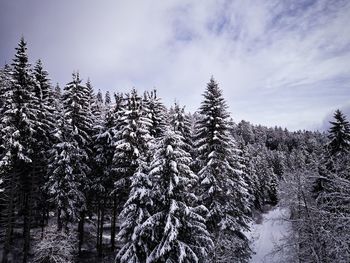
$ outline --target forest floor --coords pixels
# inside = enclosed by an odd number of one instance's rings
[[[250,241],[250,246],[254,253],[252,256],[250,263],[274,263],[272,262],[280,263],[284,262],[282,258],[282,254],[278,252],[280,247],[283,247],[283,245],[291,227],[289,222],[285,219],[289,218],[289,211],[287,208],[281,207],[278,205],[273,207],[269,206],[265,207],[264,212],[256,216],[254,220],[250,226],[251,231],[247,233],[247,236]]]

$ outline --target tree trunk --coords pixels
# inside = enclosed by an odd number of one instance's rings
[[[104,207],[102,204],[101,209],[100,215],[101,213],[100,225],[99,230],[100,228],[99,237],[99,249],[98,254],[101,258],[102,257],[103,251],[103,232],[104,226],[103,228],[104,220]]]
[[[117,205],[116,194],[114,194],[113,199],[113,212],[111,226],[111,250],[114,251],[115,249],[115,245],[116,227],[116,221],[117,209]]]
[[[61,213],[61,209],[57,209],[57,230],[60,231],[62,230],[62,226]]]

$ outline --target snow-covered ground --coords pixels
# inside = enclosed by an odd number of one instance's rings
[[[262,218],[251,224],[251,232],[247,233],[247,235],[251,243],[251,248],[256,253],[252,256],[251,263],[264,263],[281,262],[281,255],[278,255],[278,253],[274,253],[278,245],[283,245],[283,238],[288,235],[288,230],[290,226],[289,222],[282,219],[288,218],[289,211],[285,208],[277,206],[274,207],[266,213],[262,214]]]

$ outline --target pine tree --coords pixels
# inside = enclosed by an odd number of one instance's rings
[[[36,133],[39,128],[37,115],[38,111],[37,107],[38,103],[34,94],[34,87],[35,83],[30,66],[28,62],[27,49],[25,40],[22,37],[17,47],[15,57],[12,64],[10,91],[6,92],[8,103],[3,116],[1,126],[5,129],[3,138],[5,143],[6,153],[3,157],[2,163],[11,165],[6,167],[7,171],[6,175],[10,185],[5,188],[5,195],[9,197],[6,208],[6,217],[7,225],[3,257],[3,262],[7,262],[7,257],[10,249],[9,245],[12,237],[13,216],[17,208],[23,216],[23,234],[24,238],[23,251],[23,262],[27,262],[30,245],[30,232],[32,220],[33,204],[33,191],[36,186],[37,176],[34,171],[35,161],[33,157],[33,150],[36,143]],[[20,204],[15,204],[13,200],[17,198],[20,200]],[[15,185],[19,187],[17,192],[13,193]]]
[[[118,199],[118,194],[114,191],[114,183],[120,179],[120,174],[116,173],[115,169],[115,165],[113,160],[115,152],[115,142],[121,138],[120,130],[121,132],[124,122],[123,113],[125,109],[125,105],[126,101],[124,99],[123,94],[119,93],[114,93],[115,103],[113,107],[111,107],[106,116],[106,127],[107,129],[104,138],[108,140],[110,135],[112,137],[112,141],[111,145],[107,141],[107,147],[109,150],[111,146],[111,155],[107,150],[106,152],[108,160],[111,160],[110,165],[106,166],[106,170],[109,175],[109,179],[113,181],[109,184],[109,187],[112,187],[111,193],[112,199],[112,207],[111,230],[111,249],[114,250],[115,246],[116,228],[117,214],[120,210],[121,205]]]
[[[336,120],[329,122],[332,126],[329,130],[329,135],[328,137],[330,141],[328,145],[328,149],[331,155],[333,156],[339,153],[348,153],[350,149],[350,125],[345,116],[340,110],[336,110],[334,114],[334,119]]]
[[[243,142],[239,147],[240,149],[240,155],[241,161],[243,165],[242,170],[243,171],[242,176],[247,186],[248,195],[248,199],[250,207],[249,207],[251,211],[254,208],[258,209],[262,209],[261,208],[258,203],[254,202],[256,201],[255,195],[257,191],[257,187],[256,186],[258,182],[258,177],[256,169],[255,170],[254,160],[251,154],[253,148],[254,148],[251,144],[246,145],[245,146]],[[251,215],[250,212],[249,215]]]
[[[99,113],[104,114],[105,109],[104,104],[104,103],[101,91],[99,90],[96,95],[96,97],[92,105],[92,113],[95,117],[96,119],[96,113]],[[97,116],[101,118],[103,116]],[[107,108],[106,110],[108,110]]]
[[[73,74],[73,80],[65,86],[63,96],[63,102],[65,118],[67,118],[71,123],[74,137],[74,141],[79,149],[76,153],[82,157],[76,160],[79,160],[80,170],[78,173],[82,174],[81,179],[80,190],[85,194],[86,202],[80,210],[81,214],[79,217],[79,224],[78,228],[79,238],[79,254],[80,252],[84,237],[84,227],[85,213],[87,208],[90,204],[90,199],[91,201],[89,190],[91,186],[91,170],[90,163],[92,152],[92,144],[91,139],[93,132],[93,121],[91,111],[91,91],[85,86],[81,84],[82,80],[80,79],[79,74]]]
[[[255,204],[258,204],[258,208],[263,208],[263,205],[267,204],[267,203],[275,205],[277,201],[277,177],[274,173],[272,168],[268,162],[268,155],[266,147],[262,146],[256,149],[256,155],[253,160],[254,169],[255,169],[257,177],[257,181],[254,182],[255,188],[254,194],[255,198]]]
[[[207,219],[207,225],[208,229],[213,235],[216,248],[213,252],[212,258],[213,262],[219,261],[228,254],[232,254],[231,262],[243,262],[248,260],[249,256],[249,251],[246,238],[241,230],[248,228],[247,223],[248,219],[246,215],[250,212],[245,209],[249,208],[246,186],[242,176],[241,164],[239,164],[238,150],[229,132],[227,107],[221,91],[213,77],[208,84],[204,96],[204,100],[201,105],[199,113],[203,117],[198,120],[196,127],[196,147],[198,150],[200,188],[199,191],[203,204],[208,208],[209,212]],[[220,245],[225,242],[225,246]]]
[[[85,209],[86,203],[84,194],[82,190],[86,179],[86,172],[89,169],[86,164],[87,155],[85,151],[79,147],[79,142],[74,139],[80,135],[75,134],[79,131],[72,125],[72,121],[68,116],[67,109],[65,109],[60,119],[59,127],[55,130],[56,141],[50,154],[51,157],[49,161],[49,180],[46,186],[50,195],[50,200],[55,206],[57,210],[57,230],[59,231],[63,230],[68,234],[71,230],[72,226],[70,224],[77,222],[80,216],[80,212]]]
[[[78,72],[77,74],[73,73],[73,80],[65,86],[64,91],[62,98],[65,110],[66,118],[69,118],[72,122],[73,129],[77,129],[75,141],[79,142],[80,146],[86,150],[90,142],[90,138],[92,126],[91,111],[90,107],[91,103],[90,90],[85,86],[81,84],[82,80],[80,78]]]
[[[151,198],[152,192],[152,184],[148,175],[144,171],[143,165],[146,165],[140,161],[139,167],[131,179],[131,188],[129,196],[124,206],[120,216],[122,223],[118,235],[118,239],[123,241],[123,245],[116,257],[116,262],[125,263],[133,262],[138,263],[146,262],[147,257],[150,253],[152,247],[152,243],[149,230],[148,232],[142,225],[150,216],[150,210],[152,207],[152,202]]]
[[[98,113],[97,109],[97,115],[101,115],[101,119],[100,121],[96,115],[95,126],[94,128],[96,132],[93,138],[94,140],[94,175],[92,179],[92,187],[97,205],[97,249],[100,256],[102,253],[102,239],[104,219],[106,205],[109,201],[113,203],[112,221],[115,222],[116,218],[115,209],[116,201],[114,197],[112,201],[110,199],[113,188],[113,184],[115,180],[115,174],[113,170],[113,157],[115,149],[113,140],[115,133],[119,126],[119,116],[121,109],[120,101],[113,106],[108,109],[107,108],[105,113]],[[101,96],[97,96],[97,105],[102,105],[102,94],[98,92]],[[111,232],[115,232],[115,223],[112,224]],[[115,233],[111,239],[114,240]]]
[[[192,134],[191,125],[191,121],[189,117],[185,112],[185,107],[180,107],[178,103],[175,103],[174,107],[171,107],[169,111],[169,122],[172,127],[173,131],[179,133],[184,138],[184,142],[186,146],[186,151],[192,154],[193,147]]]
[[[125,106],[124,104],[119,122],[119,123],[113,138],[114,142],[115,150],[113,158],[113,171],[116,175],[115,180],[115,192],[117,199],[118,197],[119,204],[124,205],[128,197],[130,190],[131,178],[138,168],[139,164],[138,163],[140,156],[145,156],[149,147],[149,142],[151,138],[149,134],[150,121],[145,114],[142,99],[137,93],[135,89],[133,89],[130,94],[127,94]]]
[[[12,82],[11,69],[9,65],[5,65],[3,69],[0,70],[0,123],[1,127],[0,132],[1,136],[0,137],[0,158],[2,158],[4,153],[8,152],[6,150],[5,136],[6,132],[5,133],[5,128],[7,124],[7,120],[5,118],[5,114],[8,109],[12,106]]]
[[[196,198],[190,191],[192,184],[197,181],[197,176],[190,170],[191,156],[184,149],[183,138],[178,134],[168,131],[158,141],[153,160],[151,164],[150,176],[154,184],[152,194],[153,202],[152,215],[145,222],[141,228],[145,228],[151,233],[154,244],[152,251],[147,258],[147,262],[201,262],[205,261],[209,251],[214,246],[209,233],[206,228],[204,215],[208,210],[203,206],[196,206]]]
[[[54,98],[60,98],[62,94],[61,88],[60,87],[58,83],[56,83],[56,85],[54,89]]]
[[[13,101],[12,78],[10,66],[6,65],[0,72],[0,135],[0,203],[0,238],[1,242],[4,242],[3,253],[3,261],[7,262],[7,256],[10,251],[10,245],[12,237],[12,232],[15,214],[14,212],[18,202],[18,195],[14,195],[18,189],[18,177],[14,170],[12,159],[13,155],[10,146],[14,147],[13,142],[16,143],[13,138],[15,127],[11,121],[13,118],[7,118],[10,114],[14,105]]]
[[[34,205],[35,219],[40,222],[42,229],[43,230],[47,212],[47,197],[45,192],[43,192],[44,185],[47,180],[47,154],[53,143],[52,133],[56,123],[56,118],[54,103],[54,96],[48,76],[48,72],[44,70],[41,60],[38,60],[34,68],[34,79],[35,77],[34,94],[37,103],[36,105],[38,112],[38,122],[36,136],[36,143],[33,150],[35,161],[34,173],[36,174],[37,182],[36,181],[35,195],[36,199]]]
[[[147,116],[151,121],[150,131],[150,135],[154,138],[157,138],[161,136],[163,131],[165,130],[166,122],[166,109],[161,100],[157,95],[157,92],[158,91],[154,90],[150,92],[146,92],[144,95],[145,113]]]
[[[106,91],[105,96],[105,105],[108,106],[111,104],[111,99],[110,92],[108,91]]]
[[[329,131],[328,137],[329,141],[325,148],[325,153],[319,167],[319,177],[315,181],[313,191],[315,193],[315,197],[317,197],[324,192],[330,192],[331,178],[330,174],[337,174],[341,167],[347,166],[346,162],[348,153],[350,149],[350,127],[349,123],[346,118],[340,110],[337,110],[334,115],[335,120],[330,122],[332,125]]]
[[[119,183],[123,185],[129,185],[129,179],[135,172],[138,167],[138,158],[147,151],[150,138],[148,130],[150,125],[150,121],[144,113],[144,106],[141,98],[134,88],[128,96],[127,94],[126,103],[124,107],[120,121],[120,128],[115,135],[115,153],[113,158],[114,160],[115,171],[120,175]]]

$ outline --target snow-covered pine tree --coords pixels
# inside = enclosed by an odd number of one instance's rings
[[[140,228],[145,230],[152,234],[151,238],[153,245],[151,253],[149,254],[146,262],[150,263],[155,262],[204,262],[213,245],[210,235],[206,228],[205,219],[205,214],[209,211],[203,206],[196,206],[196,197],[190,190],[192,184],[197,181],[197,176],[190,170],[191,156],[184,149],[185,146],[181,135],[172,131],[168,130],[157,142],[150,171],[150,177],[153,183],[152,198],[152,214]]]
[[[316,193],[316,201],[319,217],[318,217],[319,231],[320,238],[323,245],[323,251],[322,255],[326,262],[331,260],[337,262],[348,262],[350,259],[350,255],[349,251],[350,245],[348,241],[350,237],[349,232],[347,229],[350,222],[350,211],[349,207],[350,187],[350,166],[349,147],[350,129],[349,124],[342,112],[337,110],[334,115],[334,121],[330,122],[332,126],[329,128],[328,142],[325,146],[325,153],[318,170],[318,176],[314,184],[314,193]]]
[[[95,112],[99,112],[102,118],[99,122],[97,116],[95,116],[95,128],[96,133],[93,138],[94,140],[94,165],[95,163],[94,172],[94,176],[92,179],[92,187],[97,205],[96,209],[97,213],[97,249],[100,256],[102,253],[102,239],[104,220],[104,216],[107,203],[113,203],[112,214],[112,222],[111,232],[113,232],[111,240],[115,240],[116,205],[117,201],[112,194],[113,184],[115,180],[115,173],[113,170],[113,158],[115,149],[113,140],[115,133],[115,131],[119,129],[120,116],[120,112],[122,108],[122,98],[119,94],[117,97],[116,103],[108,108],[104,109],[101,91],[97,95],[97,106]],[[97,108],[102,110],[105,112],[100,112]]]
[[[60,87],[58,83],[56,83],[56,86],[54,88],[54,98],[60,98],[62,96],[62,92]]]
[[[229,131],[228,120],[229,116],[226,103],[222,95],[222,91],[212,77],[204,94],[204,99],[199,110],[201,117],[196,124],[195,146],[198,150],[197,157],[200,169],[198,174],[200,181],[199,191],[202,202],[208,209],[207,226],[214,238],[215,246],[211,260],[216,263],[225,258],[231,262],[244,262],[249,260],[249,248],[247,244],[247,240],[242,231],[248,228],[247,223],[249,219],[247,217],[248,211],[244,210],[250,207],[246,200],[248,196],[246,186],[242,176],[241,166],[239,162],[238,152],[231,135]]]
[[[237,135],[241,136],[244,141],[245,144],[250,144],[254,143],[255,137],[252,129],[252,125],[248,122],[244,120],[242,120],[237,126]]]
[[[99,90],[96,95],[96,97],[93,103],[92,108],[92,113],[95,117],[96,113],[101,113],[103,115],[105,112],[105,108],[103,99],[102,92]],[[100,116],[101,119],[104,116]],[[108,110],[107,108],[106,110]]]
[[[81,84],[82,80],[80,78],[78,73],[76,74],[73,73],[73,80],[65,86],[63,96],[64,113],[66,118],[71,122],[74,138],[74,142],[78,143],[79,153],[83,157],[79,159],[81,169],[80,173],[85,175],[81,177],[82,182],[80,183],[81,190],[85,195],[87,202],[81,207],[84,208],[80,210],[81,214],[79,218],[79,225],[78,229],[79,237],[79,252],[81,251],[81,247],[83,242],[84,226],[85,213],[90,199],[89,190],[91,185],[90,178],[91,167],[89,166],[92,152],[92,144],[91,140],[93,132],[92,127],[93,123],[90,104],[91,100],[91,93],[87,87]]]
[[[105,96],[105,105],[108,107],[111,103],[111,99],[110,92],[108,91],[106,91]]]
[[[12,64],[10,89],[8,92],[8,106],[4,112],[2,118],[2,127],[5,133],[3,138],[6,150],[1,163],[11,164],[7,171],[8,179],[4,180],[9,182],[10,186],[5,188],[5,195],[14,201],[16,197],[21,201],[17,208],[13,201],[8,200],[7,205],[5,210],[7,214],[5,216],[7,223],[6,230],[11,232],[6,233],[3,256],[3,261],[6,262],[10,247],[10,243],[13,231],[12,230],[13,222],[12,218],[15,213],[16,208],[20,209],[21,214],[23,217],[23,234],[24,238],[23,251],[23,262],[27,262],[30,245],[30,233],[32,218],[33,189],[35,188],[36,175],[33,171],[33,147],[37,142],[35,136],[38,125],[38,113],[36,97],[34,95],[34,81],[28,60],[26,43],[23,37],[22,37],[16,49],[16,53]],[[16,183],[18,187],[18,191],[12,188]]]
[[[180,107],[178,103],[175,103],[173,107],[170,108],[169,113],[169,122],[172,127],[173,131],[178,132],[183,137],[185,145],[185,150],[190,153],[192,153],[193,148],[192,133],[191,125],[191,121],[189,117],[185,112],[185,107]]]
[[[34,219],[40,224],[43,230],[46,218],[48,205],[47,202],[47,197],[45,192],[43,192],[44,186],[47,181],[47,161],[48,150],[51,149],[53,142],[52,133],[54,129],[56,122],[55,116],[54,97],[47,71],[43,67],[41,60],[38,60],[34,68],[34,79],[35,77],[34,94],[37,102],[38,116],[38,122],[36,136],[36,143],[33,150],[35,161],[35,167],[34,167],[37,180],[35,183],[35,196],[36,198],[33,203],[34,207]]]
[[[101,105],[104,103],[103,98],[103,96],[101,90],[98,90],[96,97],[97,99],[98,104],[102,104]]]
[[[11,79],[12,79],[11,74],[11,68],[10,66],[6,64],[0,71],[0,126],[1,124],[0,131],[0,158],[3,158],[3,153],[4,155],[7,151],[5,141],[5,129],[7,121],[5,118],[5,113],[7,109],[9,109],[12,105],[12,93],[11,84],[12,86]]]
[[[113,192],[114,188],[114,183],[120,178],[118,173],[115,172],[114,168],[115,168],[113,160],[115,151],[115,142],[119,139],[121,134],[118,132],[122,129],[124,121],[122,117],[125,109],[125,100],[123,94],[119,93],[114,93],[115,104],[111,107],[107,113],[106,117],[106,121],[108,121],[108,124],[106,123],[107,132],[104,137],[107,140],[110,135],[112,138],[112,142],[110,146],[107,142],[107,148],[112,147],[112,154],[107,152],[106,156],[111,162],[109,166],[105,166],[106,170],[109,175],[109,179],[113,182],[107,185],[112,189],[110,190],[112,199],[111,201],[112,205],[111,232],[110,230],[111,238],[111,248],[113,251],[115,247],[116,227],[117,215],[120,210],[122,206],[120,203],[116,192]],[[101,137],[102,141],[104,139]]]
[[[15,126],[11,125],[10,119],[6,118],[13,105],[12,100],[13,99],[12,92],[12,79],[10,66],[6,65],[0,72],[0,230],[0,241],[4,243],[4,254],[9,251],[8,245],[9,234],[11,235],[12,226],[14,217],[13,211],[17,204],[17,199],[15,199],[15,189],[17,189],[17,176],[13,172],[11,160],[12,158],[11,149],[9,148]],[[7,256],[4,256],[5,260],[7,260]],[[9,213],[13,214],[11,217]]]
[[[86,203],[85,196],[83,190],[89,168],[86,163],[87,157],[87,153],[80,146],[80,141],[75,140],[81,135],[77,134],[80,131],[74,126],[72,124],[71,116],[68,108],[64,108],[59,120],[58,126],[55,131],[55,137],[56,141],[50,153],[49,166],[49,180],[46,185],[46,187],[50,195],[50,200],[57,210],[57,225],[58,231],[64,230],[67,233],[71,232],[72,224],[77,222],[80,216],[80,212],[85,209]]]
[[[137,93],[137,92],[134,88],[131,93],[127,94],[125,99],[126,101],[123,106],[117,129],[115,129],[114,140],[115,151],[113,158],[113,172],[115,172],[115,187],[114,192],[120,205],[123,206],[127,199],[130,191],[131,178],[139,167],[139,160],[140,156],[145,156],[145,155],[149,148],[149,144],[151,137],[149,133],[149,127],[151,126],[151,122],[145,113],[145,111],[142,99]]]
[[[268,162],[268,153],[266,147],[262,145],[260,145],[255,149],[255,153],[253,159],[253,165],[257,176],[255,181],[253,182],[254,188],[254,201],[255,205],[258,209],[262,209],[264,205],[268,203],[274,205],[277,201],[277,177],[272,168]]]
[[[255,197],[254,195],[256,191],[255,185],[258,180],[257,172],[256,172],[253,158],[251,155],[252,148],[255,148],[250,145],[251,144],[246,145],[242,142],[238,147],[240,148],[240,158],[243,165],[242,168],[242,172],[243,170],[242,176],[247,186],[249,204],[250,206],[250,211],[254,208],[258,208],[259,207],[255,207]]]
[[[150,216],[150,210],[152,207],[152,201],[151,197],[152,193],[152,184],[150,178],[145,172],[144,165],[146,164],[141,160],[139,160],[139,167],[131,179],[131,188],[129,196],[120,215],[122,222],[118,235],[118,239],[122,241],[123,244],[116,257],[115,262],[126,263],[132,262],[135,263],[140,263],[145,262],[152,248],[151,232],[144,228],[142,225]]]
[[[79,146],[86,149],[91,141],[90,134],[91,136],[92,123],[90,107],[91,98],[89,89],[85,86],[81,84],[82,80],[80,78],[78,73],[72,73],[73,80],[66,85],[62,97],[66,118],[70,119],[72,123],[71,124],[77,131],[75,134],[75,140],[81,145]]]
[[[328,137],[329,141],[325,147],[325,153],[319,167],[319,177],[315,181],[314,188],[313,190],[317,198],[323,192],[329,191],[330,176],[329,175],[333,173],[337,174],[339,170],[343,170],[340,166],[346,167],[348,158],[347,157],[350,150],[350,125],[345,116],[340,110],[336,110],[334,114],[334,121],[330,122],[331,126],[328,132]],[[340,164],[344,161],[344,164]]]
[[[118,175],[119,179],[116,183],[122,187],[120,190],[125,186],[124,190],[128,191],[125,197],[126,199],[129,191],[127,186],[130,185],[130,178],[135,172],[138,167],[138,158],[148,150],[148,142],[150,141],[149,128],[151,123],[149,118],[144,113],[144,107],[142,99],[137,93],[137,92],[134,88],[130,93],[126,95],[126,102],[122,111],[122,115],[120,119],[120,123],[119,130],[116,131],[115,138],[115,153],[113,158],[114,164],[114,169]]]
[[[154,89],[153,91],[149,92],[145,92],[144,97],[145,112],[147,116],[151,121],[150,131],[150,135],[154,138],[157,138],[161,136],[163,131],[165,130],[166,124],[166,109],[161,100],[157,95],[157,91]]]
[[[336,110],[334,114],[334,121],[329,122],[332,125],[329,130],[329,134],[328,137],[330,141],[329,140],[328,149],[329,153],[333,156],[337,154],[348,153],[350,150],[350,125],[345,116],[340,110]]]

